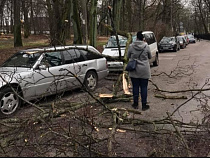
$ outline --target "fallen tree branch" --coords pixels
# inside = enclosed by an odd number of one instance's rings
[[[171,122],[171,123],[173,126],[178,136],[178,137],[184,146],[186,147],[187,151],[188,157],[191,157],[191,152],[187,143],[185,139],[174,123],[173,119],[172,119],[170,114],[167,112],[167,114]]]
[[[117,114],[115,114],[117,113],[113,114],[113,123],[111,132],[109,136],[107,145],[108,151],[108,155],[109,157],[113,157],[114,155],[113,147],[113,143],[115,139],[115,135],[117,127]]]
[[[172,96],[161,94],[155,94],[155,97],[159,98],[168,99],[188,99],[187,96]]]

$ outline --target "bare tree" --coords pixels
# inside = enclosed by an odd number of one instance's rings
[[[97,0],[91,0],[91,4],[90,15],[90,32],[89,30],[90,36],[89,34],[90,38],[90,45],[94,46],[95,48],[96,46],[97,30]]]
[[[18,0],[14,0],[14,46],[17,47],[24,45],[22,44],[21,29],[20,13],[20,1]]]
[[[22,0],[22,8],[24,16],[24,38],[28,38],[30,34],[30,28],[28,15],[29,11],[28,7],[29,9],[29,7],[28,3],[29,5],[28,0]]]

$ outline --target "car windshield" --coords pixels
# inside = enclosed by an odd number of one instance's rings
[[[16,67],[31,68],[35,63],[39,57],[40,57],[41,53],[34,53],[32,54],[24,52],[19,52],[15,54],[4,63],[3,63],[2,67]]]
[[[164,42],[168,42],[166,43],[173,41],[175,41],[175,38],[173,37],[163,37],[161,41],[163,43]]]
[[[115,36],[111,36],[108,41],[107,46],[106,44],[106,48],[117,48],[118,47],[117,44],[116,37]],[[120,47],[126,47],[127,38],[122,36],[119,36],[119,41]]]
[[[177,37],[177,38],[179,41],[183,41],[183,38],[181,37]]]
[[[192,35],[188,35],[188,38],[194,38],[194,36]]]

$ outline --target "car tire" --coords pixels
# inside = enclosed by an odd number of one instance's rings
[[[6,117],[14,114],[20,106],[22,102],[21,98],[19,98],[13,90],[9,87],[6,87],[2,89],[0,93],[0,117]]]
[[[153,66],[158,66],[159,64],[159,58],[157,53],[156,55],[154,63],[153,61]]]
[[[174,47],[173,51],[176,52],[177,52],[178,48],[177,46],[175,47]]]
[[[85,77],[84,84],[88,91],[94,91],[96,89],[98,82],[98,78],[96,72],[92,71],[88,71]]]

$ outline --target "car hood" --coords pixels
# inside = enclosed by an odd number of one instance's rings
[[[161,42],[158,44],[175,44],[175,42],[171,41],[169,42]]]
[[[7,81],[8,82],[11,83],[15,83],[19,82],[19,80],[25,77],[31,73],[30,69],[31,70],[32,69],[26,68],[16,68],[4,67],[0,67],[0,86],[5,85]]]

